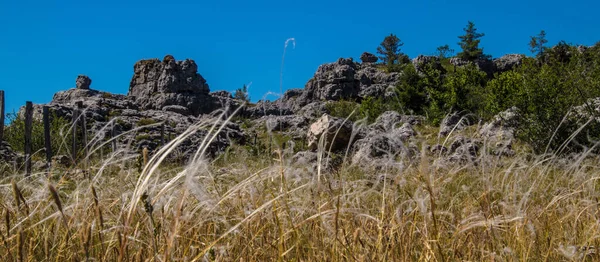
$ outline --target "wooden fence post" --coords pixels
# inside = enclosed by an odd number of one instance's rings
[[[51,163],[52,155],[51,140],[50,124],[49,107],[47,106],[43,106],[43,115],[44,135],[45,147],[46,155],[46,159],[47,163]]]
[[[4,131],[5,113],[5,97],[4,90],[0,90],[0,140],[1,142],[4,138]]]
[[[30,176],[31,174],[31,167],[32,169],[31,161],[31,144],[33,112],[33,106],[31,101],[27,101],[26,103],[25,112],[25,156],[26,164],[25,162],[26,172],[26,176]]]

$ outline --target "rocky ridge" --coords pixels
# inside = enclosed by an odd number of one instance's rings
[[[319,138],[324,137],[324,147],[335,152],[349,151],[353,164],[369,163],[382,166],[390,159],[418,157],[420,149],[414,140],[418,133],[414,128],[422,123],[422,117],[402,115],[392,111],[384,113],[372,125],[360,125],[327,115],[325,105],[328,101],[349,100],[359,101],[368,97],[384,97],[393,95],[393,89],[399,81],[400,73],[387,73],[377,67],[377,57],[366,52],[361,57],[362,63],[355,62],[352,58],[341,58],[335,62],[321,65],[303,89],[290,89],[275,101],[263,101],[242,107],[237,114],[249,120],[248,126],[240,121],[230,122],[211,144],[208,151],[209,155],[216,155],[233,143],[244,143],[253,140],[258,132],[276,132],[297,140],[306,140],[307,150],[296,155],[303,159],[312,158],[319,147]],[[207,81],[198,73],[195,61],[189,59],[178,61],[167,55],[162,61],[157,59],[141,60],[135,64],[127,95],[113,94],[92,89],[92,79],[83,75],[77,76],[75,88],[56,93],[48,105],[55,116],[70,119],[74,110],[80,106],[88,121],[88,132],[109,136],[108,126],[114,124],[116,132],[123,135],[118,140],[119,148],[128,154],[137,154],[143,148],[154,150],[161,146],[161,123],[164,123],[164,132],[172,137],[184,132],[192,125],[201,121],[218,121],[219,112],[231,113],[244,103],[225,91],[211,92]],[[521,63],[520,56],[511,55],[476,65],[485,70],[507,70]],[[473,145],[480,143],[461,140],[447,148],[443,145],[437,145],[431,148],[431,152],[446,152],[450,155],[462,152],[478,151]],[[192,154],[207,134],[206,130],[201,130],[177,148],[178,155],[183,159]],[[461,129],[466,122],[457,121],[463,116],[451,115],[443,124],[440,136],[447,136],[456,124]],[[412,61],[417,69],[424,64],[428,63],[441,68],[438,57],[419,56]],[[34,105],[34,118],[41,119],[42,105]],[[495,123],[483,137],[501,129],[502,125]],[[450,62],[456,66],[465,66],[466,62],[454,59]]]

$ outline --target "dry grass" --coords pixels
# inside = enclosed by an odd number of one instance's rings
[[[0,204],[3,220],[0,226],[0,261],[259,261],[289,260],[298,261],[524,261],[599,260],[600,256],[596,251],[600,234],[599,189],[600,168],[597,157],[587,153],[565,158],[519,154],[509,159],[484,154],[474,163],[448,163],[424,154],[414,159],[401,159],[402,165],[391,163],[389,168],[367,171],[348,165],[337,171],[296,165],[290,162],[291,152],[277,150],[274,158],[267,156],[258,161],[242,154],[228,160],[225,166],[202,158],[210,137],[199,147],[197,155],[186,166],[171,168],[162,163],[174,146],[197,129],[207,127],[210,123],[199,123],[152,156],[144,156],[145,167],[141,173],[125,164],[128,160],[117,155],[91,163],[88,178],[72,178],[66,170],[53,170],[53,175],[37,174],[28,179],[18,174],[0,179]],[[221,126],[217,123],[211,133],[216,133]]]

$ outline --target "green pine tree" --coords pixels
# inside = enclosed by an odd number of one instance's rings
[[[234,98],[240,100],[247,102],[251,101],[250,100],[250,95],[249,97],[247,86],[244,84],[242,88],[238,88],[235,92],[234,94]]]
[[[547,49],[548,48],[544,45],[549,41],[547,40],[546,39],[546,33],[543,29],[539,34],[535,36],[531,36],[531,39],[529,43],[529,46],[531,53],[535,54],[536,57],[539,58],[543,57]]]
[[[489,58],[483,52],[483,48],[479,47],[481,37],[486,35],[483,33],[478,33],[473,22],[469,21],[467,26],[463,30],[465,31],[465,35],[459,36],[461,41],[458,43],[462,49],[462,51],[456,55],[461,58],[469,61],[473,61],[482,58]]]

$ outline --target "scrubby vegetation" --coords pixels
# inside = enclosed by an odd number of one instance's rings
[[[14,150],[24,152],[25,143],[24,139],[25,127],[25,119],[16,113],[7,114],[7,119],[10,123],[10,125],[6,126],[4,133],[4,140],[10,144]],[[50,129],[52,150],[56,154],[66,153],[67,147],[64,139],[68,139],[68,134],[73,131],[70,128],[70,121],[69,120],[52,115],[50,118]],[[39,119],[34,119],[32,122],[32,139],[31,144],[32,148],[32,152],[43,150],[45,148],[44,135],[44,129],[43,122]]]

